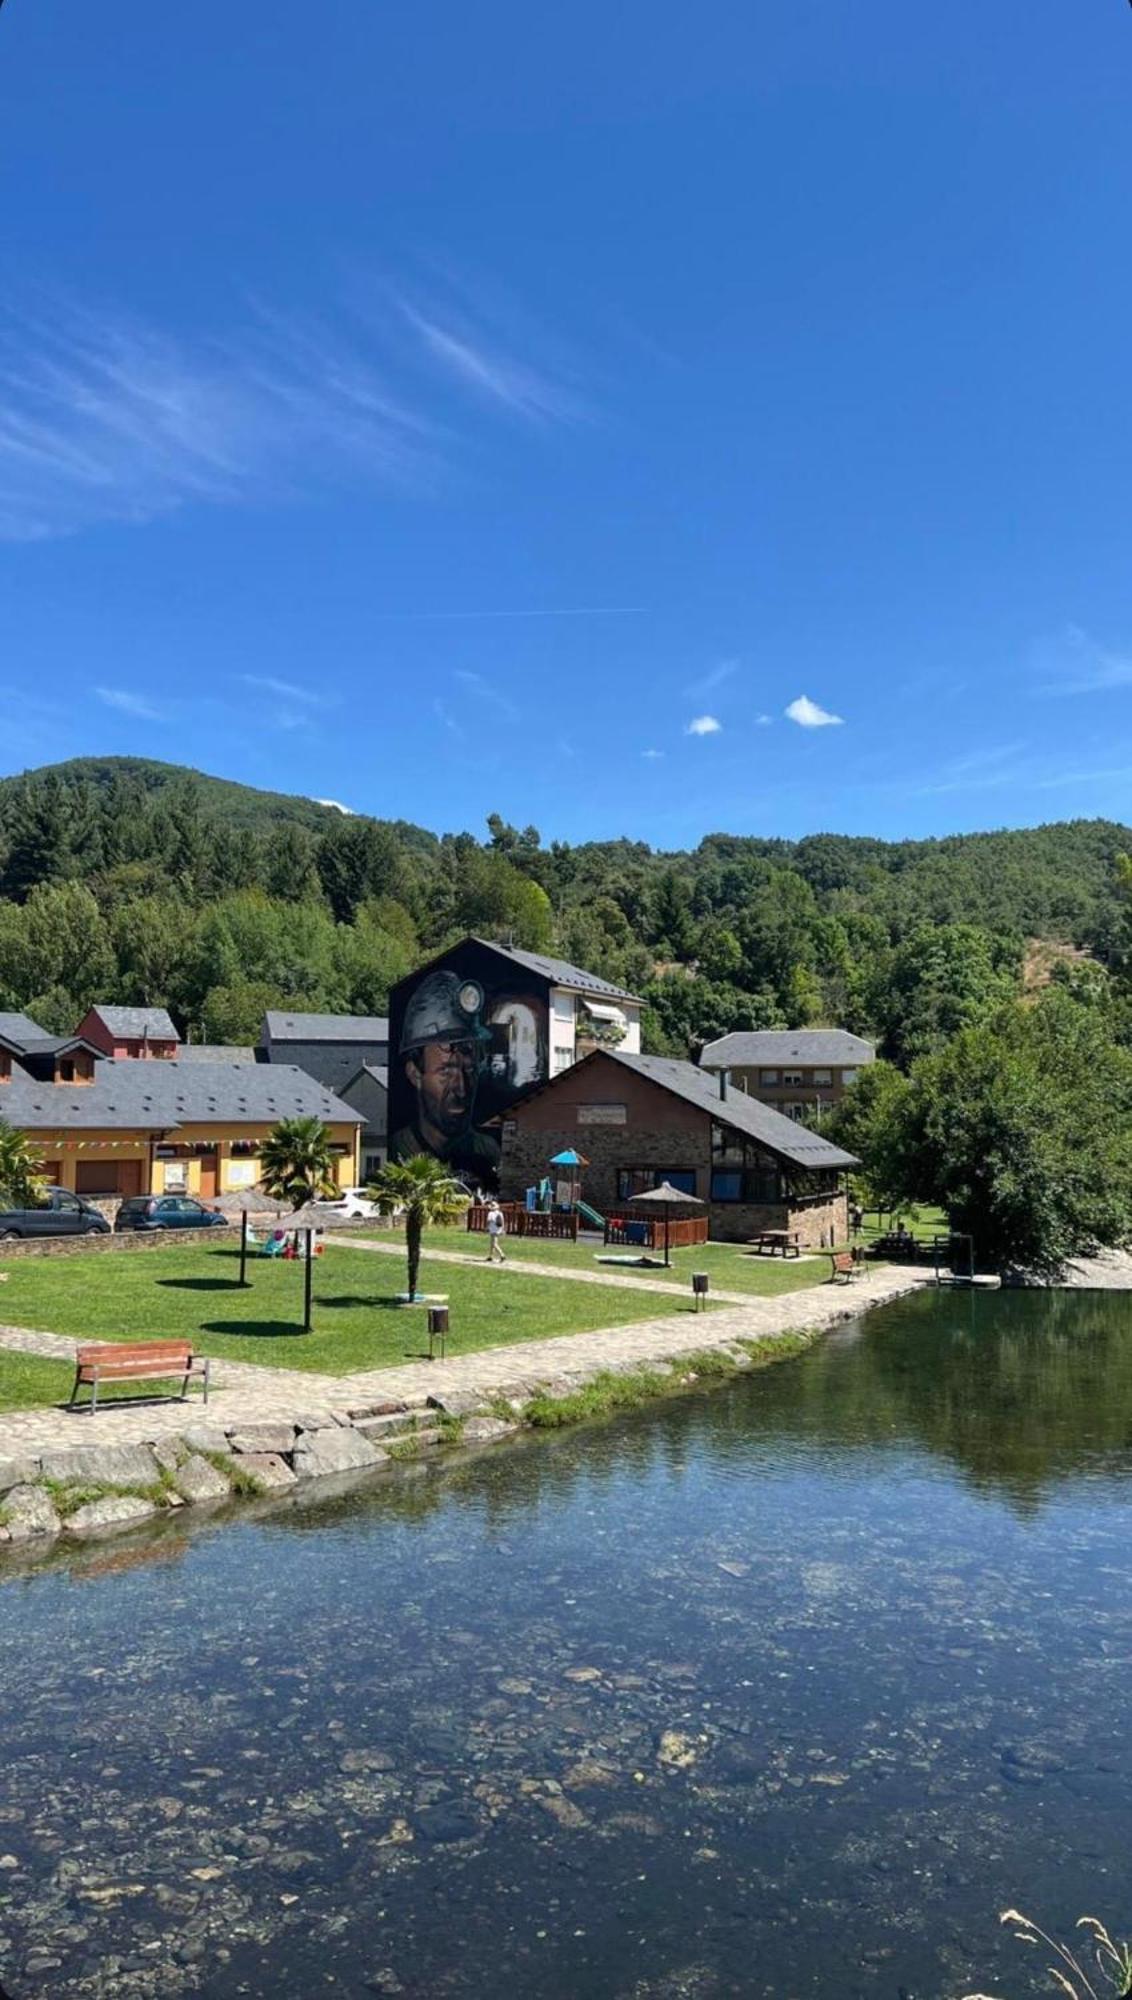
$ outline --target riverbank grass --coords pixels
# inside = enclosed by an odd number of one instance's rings
[[[238,1288],[238,1254],[232,1247],[198,1247],[102,1257],[11,1260],[3,1311],[8,1323],[98,1341],[190,1339],[198,1353],[267,1366],[340,1374],[402,1364],[428,1353],[424,1307],[398,1308],[395,1297],[405,1284],[401,1260],[336,1247],[317,1262],[313,1277],[313,1332],[302,1333],[303,1264],[258,1258],[249,1262],[249,1288]],[[450,1310],[449,1355],[691,1312],[692,1299],[598,1285],[584,1285],[506,1269],[480,1269],[430,1261],[426,1255],[421,1269],[421,1291],[446,1297]],[[69,1392],[73,1372],[65,1365],[5,1354],[16,1366],[13,1382],[26,1362],[53,1372],[36,1380],[33,1368],[26,1373],[25,1401],[0,1403],[8,1409],[58,1401]]]
[[[748,1357],[744,1362],[725,1349],[695,1350],[680,1356],[663,1368],[645,1366],[627,1371],[604,1371],[566,1396],[538,1393],[523,1411],[523,1421],[535,1429],[556,1429],[597,1420],[634,1409],[662,1397],[682,1393],[697,1382],[721,1381],[790,1359],[804,1352],[819,1336],[818,1329],[803,1329],[760,1340],[739,1340],[732,1345]]]

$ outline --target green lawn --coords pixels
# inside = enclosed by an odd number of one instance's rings
[[[69,1397],[74,1378],[74,1369],[70,1364],[8,1350],[0,1349],[0,1412],[40,1407],[65,1400]]]
[[[331,1248],[314,1268],[314,1331],[301,1333],[303,1265],[259,1258],[249,1261],[250,1289],[237,1287],[238,1255],[232,1248],[195,1247],[132,1255],[13,1261],[4,1287],[3,1314],[8,1323],[94,1339],[119,1340],[189,1336],[199,1352],[248,1362],[336,1374],[403,1363],[428,1352],[424,1308],[399,1309],[391,1302],[406,1281],[402,1260],[348,1249]],[[544,1338],[676,1312],[691,1313],[691,1301],[517,1273],[432,1263],[425,1256],[420,1289],[447,1295],[451,1316],[448,1353],[460,1353],[530,1339]],[[57,1395],[54,1376],[45,1401]]]
[[[663,1279],[689,1287],[692,1271],[707,1271],[714,1288],[767,1297],[776,1296],[819,1283],[829,1276],[828,1254],[795,1260],[759,1256],[738,1245],[715,1243],[671,1251],[672,1265],[667,1273],[661,1268],[647,1270],[631,1263],[604,1265],[598,1255],[631,1256],[631,1251],[614,1249],[604,1253],[592,1243],[508,1237],[503,1244],[508,1259],[519,1263],[529,1261],[594,1272]],[[425,1246],[487,1259],[486,1237],[457,1227],[426,1232]]]

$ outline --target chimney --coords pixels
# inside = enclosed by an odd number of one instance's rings
[[[719,1095],[721,1100],[726,1100],[728,1095],[729,1079],[729,1071],[725,1069],[721,1069],[719,1073]]]

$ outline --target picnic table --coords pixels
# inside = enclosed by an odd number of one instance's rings
[[[784,1259],[789,1256],[799,1257],[801,1248],[800,1238],[801,1232],[796,1229],[772,1229],[759,1232],[749,1241],[758,1254],[782,1255]]]

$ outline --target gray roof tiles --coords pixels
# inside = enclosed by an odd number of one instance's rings
[[[605,1050],[585,1061],[611,1060],[649,1079],[712,1115],[718,1122],[757,1140],[769,1151],[805,1169],[854,1167],[858,1160],[823,1137],[734,1087],[721,1097],[718,1080],[693,1064],[665,1057],[627,1054],[617,1050]]]
[[[94,1082],[82,1086],[45,1084],[14,1067],[11,1083],[0,1086],[0,1113],[14,1126],[28,1130],[72,1126],[87,1128],[168,1130],[183,1124],[272,1124],[286,1117],[315,1116],[329,1123],[360,1124],[360,1115],[322,1085],[292,1065],[221,1064],[123,1059],[103,1061],[97,1068]]]
[[[180,1037],[168,1012],[163,1008],[95,1004],[90,1010],[102,1023],[110,1034],[132,1039],[171,1040],[179,1042]]]
[[[701,1067],[713,1070],[760,1065],[777,1066],[784,1064],[861,1066],[875,1061],[875,1049],[867,1040],[840,1029],[735,1031],[705,1045],[700,1058]]]
[[[182,1043],[176,1059],[180,1062],[251,1065],[256,1061],[254,1048],[238,1045]]]
[[[554,984],[570,987],[595,996],[638,1003],[638,996],[588,971],[556,958],[515,947],[505,946],[488,939],[477,938],[476,941],[546,978]]]
[[[293,1041],[364,1042],[388,1042],[389,1023],[386,1017],[361,1017],[345,1015],[267,1011],[264,1021],[264,1039],[273,1042]]]
[[[18,1012],[0,1012],[0,1039],[14,1047],[28,1046],[50,1040],[49,1032],[25,1014]]]

